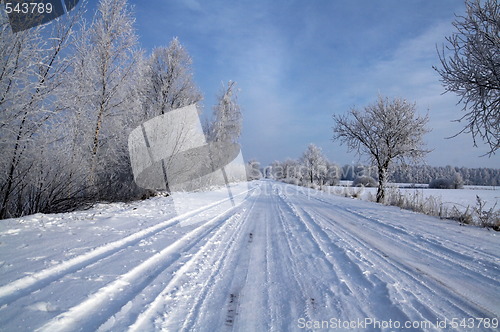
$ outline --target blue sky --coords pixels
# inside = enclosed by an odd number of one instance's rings
[[[454,13],[463,14],[465,6],[461,0],[422,1],[418,0],[356,0],[350,1],[328,0],[242,0],[238,1],[158,0],[130,0],[137,17],[136,25],[142,47],[149,51],[154,47],[167,45],[176,35],[193,58],[195,79],[205,96],[204,105],[205,113],[210,113],[221,84],[230,80],[238,82],[240,88],[239,101],[243,110],[244,122],[242,146],[245,159],[256,158],[264,164],[289,157],[297,159],[311,142],[319,145],[330,160],[342,164],[359,162],[359,158],[338,143],[332,141],[332,114],[345,112],[352,107],[360,108],[375,101],[378,94],[391,97],[402,97],[417,103],[419,113],[429,113],[432,131],[426,138],[429,148],[434,149],[426,159],[428,164],[436,166],[499,167],[500,157],[478,157],[487,151],[485,147],[474,148],[469,134],[450,139],[444,139],[460,131],[461,125],[450,121],[461,116],[457,97],[450,94],[442,95],[443,89],[431,65],[439,65],[436,49],[453,30]],[[90,11],[96,6],[94,0],[90,4]]]

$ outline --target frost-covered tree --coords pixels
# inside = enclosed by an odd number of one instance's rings
[[[454,173],[451,179],[453,186],[454,189],[459,189],[463,188],[464,182],[462,175],[458,172],[454,172]]]
[[[379,96],[378,101],[371,105],[366,106],[363,111],[352,109],[345,115],[334,115],[333,139],[347,145],[348,149],[357,153],[367,155],[372,163],[377,167],[379,184],[376,198],[377,202],[384,202],[385,194],[385,188],[388,176],[388,171],[391,164],[398,161],[404,163],[408,160],[416,161],[423,158],[429,151],[424,148],[423,135],[429,131],[426,127],[428,120],[428,116],[417,116],[416,111],[416,105],[399,98],[392,100]]]
[[[451,36],[447,37],[446,52],[444,46],[442,51],[438,52],[442,68],[433,67],[441,75],[441,81],[447,92],[453,92],[459,96],[465,113],[458,121],[465,121],[465,125],[459,134],[463,132],[471,133],[475,146],[478,137],[484,141],[489,147],[489,155],[493,154],[500,147],[500,3],[496,0],[466,0],[466,15],[457,17],[453,24],[456,30]]]
[[[488,169],[484,168],[478,169],[471,169],[463,167],[432,167],[428,165],[395,165],[391,173],[391,181],[399,183],[419,183],[424,184],[429,183],[433,180],[442,178],[447,179],[454,179],[458,189],[463,185],[484,185],[497,186],[500,182],[500,169]]]
[[[299,184],[302,178],[301,170],[301,166],[299,162],[297,160],[288,158],[282,163],[283,169],[283,173],[285,177],[285,182],[289,183],[298,184]]]
[[[133,26],[134,19],[127,0],[101,0],[92,23],[88,26],[82,25],[82,36],[77,43],[72,76],[69,84],[70,94],[65,100],[72,111],[74,124],[77,128],[74,139],[75,155],[85,154],[84,162],[81,166],[87,168],[89,183],[100,193],[105,195],[104,188],[110,189],[131,171],[128,160],[127,141],[128,128],[135,125],[134,118],[138,111],[130,93],[137,88],[136,76],[139,59],[136,49],[138,40]]]
[[[174,38],[166,49],[165,47],[156,48],[146,63],[144,70],[144,109],[146,118],[151,118],[155,116],[163,114],[171,110],[193,104],[202,100],[202,95],[194,83],[192,67],[192,60],[185,48],[183,47],[177,38]]]
[[[36,111],[35,105],[41,101],[37,94],[33,94],[39,81],[35,79],[37,71],[36,63],[41,59],[41,55],[38,51],[42,43],[39,28],[14,34],[11,29],[7,19],[4,15],[0,15],[1,22],[0,39],[0,71],[0,152],[2,156],[0,160],[0,191],[1,195],[0,210],[0,218],[6,218],[10,213],[11,207],[10,202],[22,182],[24,174],[30,171],[24,169],[22,160],[29,138],[36,126],[37,121],[32,117]]]
[[[93,137],[92,155],[97,155],[101,139],[101,130],[106,117],[121,115],[126,117],[126,114],[121,113],[126,105],[127,84],[131,83],[133,69],[136,64],[133,51],[137,44],[137,38],[133,25],[134,19],[126,0],[100,0],[98,14],[88,32],[87,47],[84,47],[82,54],[89,63],[84,69],[88,70],[89,87],[94,88],[94,93],[90,93],[92,106],[96,114],[95,126]]]
[[[238,90],[236,86],[236,82],[229,81],[227,87],[223,85],[222,89],[217,102],[213,109],[214,111],[213,115],[214,119],[212,123],[210,123],[208,130],[208,139],[213,142],[230,142],[237,143],[241,134],[242,124],[242,116],[238,102],[237,97]]]
[[[321,148],[320,148],[313,144],[309,144],[308,148],[306,150],[300,159],[300,161],[303,167],[304,175],[304,180],[310,184],[314,184],[323,185],[324,180],[327,174],[327,166],[328,162],[326,158],[323,154]]]
[[[71,43],[74,25],[82,12],[75,11],[51,24],[16,33],[12,32],[5,15],[0,15],[0,155],[0,218],[32,212],[33,203],[32,198],[38,195],[26,195],[27,189],[33,192],[37,187],[31,183],[34,170],[41,152],[50,153],[50,148],[45,146],[46,140],[44,136],[46,128],[54,125],[54,118],[59,114],[60,108],[53,97],[56,91],[63,83],[62,77],[69,63],[63,55]],[[48,176],[43,168],[38,170],[44,178]]]
[[[272,178],[276,180],[281,180],[285,178],[285,172],[284,174],[283,163],[280,161],[276,160],[271,163],[271,170]]]

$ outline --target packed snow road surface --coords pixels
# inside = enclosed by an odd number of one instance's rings
[[[157,198],[130,204],[100,205],[88,211],[53,215],[39,215],[2,221],[0,228],[0,330],[5,331],[230,331],[348,330],[497,330],[500,311],[500,233],[466,226],[376,204],[339,197],[271,181],[255,181],[241,195],[241,203],[234,208],[224,197],[224,190],[194,194],[185,200],[186,206],[196,201],[199,206],[177,217],[170,198]]]

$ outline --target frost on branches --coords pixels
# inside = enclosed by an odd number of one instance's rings
[[[227,87],[223,86],[216,105],[214,106],[213,121],[209,126],[208,131],[208,140],[214,142],[230,142],[237,143],[241,133],[242,121],[242,117],[239,105],[237,99],[237,94],[238,90],[236,87],[236,82],[229,81]]]
[[[446,48],[438,52],[442,68],[433,67],[441,75],[441,81],[447,92],[452,92],[458,95],[465,113],[458,121],[465,121],[465,126],[457,135],[463,132],[471,133],[475,144],[478,138],[482,140],[488,145],[490,150],[488,154],[491,156],[500,147],[500,4],[495,0],[484,1],[475,0],[466,2],[467,12],[465,16],[459,16],[453,24],[457,31],[447,38]]]
[[[362,155],[366,155],[378,170],[378,181],[377,202],[384,202],[385,194],[384,190],[388,177],[388,170],[392,163],[397,162],[405,163],[407,160],[416,161],[423,158],[429,151],[424,148],[423,136],[429,131],[426,127],[428,116],[416,116],[416,105],[399,98],[392,100],[379,96],[378,101],[371,105],[366,106],[363,111],[352,109],[345,115],[334,115],[334,134],[333,139],[347,145],[348,149]]]

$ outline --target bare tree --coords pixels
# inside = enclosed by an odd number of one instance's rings
[[[145,66],[144,73],[144,108],[147,119],[151,118],[155,116],[163,114],[169,111],[196,103],[202,100],[202,96],[195,84],[193,79],[192,64],[192,60],[185,48],[184,48],[176,37],[171,42],[168,48],[162,47],[155,49]]]
[[[401,99],[390,100],[380,96],[377,102],[364,108],[364,113],[352,108],[347,115],[334,115],[333,140],[340,139],[342,144],[346,144],[350,151],[355,151],[359,154],[366,154],[378,170],[379,185],[376,198],[378,202],[384,202],[385,194],[384,190],[387,182],[389,168],[393,162],[404,162],[408,159],[415,161],[424,157],[430,151],[424,149],[423,135],[429,131],[426,127],[428,116],[421,117],[416,115],[416,105]]]
[[[458,121],[466,121],[465,126],[457,135],[463,132],[471,133],[476,147],[477,136],[481,138],[489,147],[489,155],[493,154],[500,147],[500,3],[496,0],[481,1],[477,0],[466,0],[466,16],[458,16],[453,25],[456,29],[455,33],[447,38],[446,53],[444,48],[438,52],[442,68],[433,67],[441,75],[441,81],[447,92],[454,92],[459,96],[465,113]]]
[[[230,142],[237,143],[241,133],[242,121],[242,117],[239,105],[237,99],[237,94],[238,90],[236,87],[236,82],[229,81],[227,87],[223,86],[221,93],[218,98],[218,102],[214,107],[214,120],[209,126],[208,131],[209,129],[208,137],[210,141],[217,142]]]

